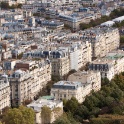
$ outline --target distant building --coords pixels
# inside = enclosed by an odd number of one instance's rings
[[[75,31],[79,30],[79,24],[83,22],[84,21],[83,17],[82,17],[77,14],[68,15],[60,14],[59,17],[60,20],[64,22],[64,24],[69,26],[73,31]]]
[[[81,2],[84,6],[85,5],[89,6],[96,5],[101,1],[97,0],[81,0]]]
[[[44,26],[51,29],[60,29],[64,28],[64,23],[56,20],[41,20],[40,22],[42,27],[43,26]]]
[[[13,70],[14,69],[16,64],[16,60],[6,60],[6,62],[5,60],[3,64],[4,70]]]
[[[108,53],[113,50],[115,50],[119,48],[120,40],[119,30],[117,28],[107,27],[95,27],[93,28],[92,28],[85,30],[81,32],[82,36],[81,35],[81,40],[85,41],[89,41],[91,43],[92,51],[92,57],[94,58],[99,57],[103,57]]]

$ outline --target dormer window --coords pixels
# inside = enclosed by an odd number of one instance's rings
[[[20,75],[15,75],[16,78],[20,77],[18,76]]]

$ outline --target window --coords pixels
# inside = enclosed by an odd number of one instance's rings
[[[105,73],[105,77],[107,77],[107,73]]]
[[[66,98],[66,94],[64,94],[64,98]]]

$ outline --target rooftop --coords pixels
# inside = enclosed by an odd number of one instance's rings
[[[51,97],[52,99],[52,96],[44,96],[38,99],[39,100],[34,101],[28,105],[26,106],[32,108],[37,112],[40,112],[42,107],[45,106],[47,106],[51,108],[51,109],[55,109],[53,108],[57,107],[57,105],[62,101],[55,100],[51,100],[45,99],[49,97],[50,98]]]
[[[71,75],[74,76],[80,76],[87,77],[97,72],[94,71],[79,71]]]
[[[110,59],[104,58],[99,58],[95,60],[90,63],[97,64],[112,64],[114,61]]]
[[[75,90],[83,85],[82,84],[81,82],[71,81],[60,81],[56,83],[53,85],[53,88],[65,89],[74,90]]]
[[[124,58],[124,51],[120,50],[116,50],[118,51],[113,51],[109,52],[106,56],[106,58],[111,60],[115,60],[119,59]]]

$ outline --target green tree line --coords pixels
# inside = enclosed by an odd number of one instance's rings
[[[114,10],[113,10],[109,16],[102,16],[102,17],[95,20],[91,20],[89,24],[81,23],[80,26],[81,31],[82,30],[92,27],[94,27],[101,24],[102,23],[113,19],[118,17],[123,16],[124,12],[124,9],[116,9]],[[122,23],[117,23],[113,26],[116,27],[120,27],[124,26],[124,22],[120,22]]]
[[[10,108],[7,108],[0,117],[1,121],[0,124],[2,121],[2,124],[34,124],[35,119],[35,115],[34,111],[30,108],[24,107],[25,106],[21,106],[18,108],[12,108],[14,109]]]
[[[0,5],[1,9],[10,9],[21,8],[22,6],[22,4],[18,4],[10,6],[7,2],[1,2]]]
[[[102,79],[102,87],[100,91],[96,92],[92,92],[92,94],[91,95],[86,97],[85,101],[81,104],[79,104],[77,100],[74,98],[69,99],[71,100],[63,100],[64,106],[64,111],[67,113],[71,113],[71,117],[78,123],[83,123],[83,120],[89,120],[91,124],[101,124],[100,119],[98,119],[99,115],[109,114],[110,115],[123,115],[124,113],[124,73],[122,73],[118,75],[115,75],[114,80],[113,78],[110,82],[108,79]],[[61,121],[62,122],[62,118],[64,119],[63,117],[59,119],[55,124],[61,124],[61,123],[57,123]],[[95,123],[95,119],[97,118],[97,123]],[[107,123],[101,123],[104,124],[109,124]],[[66,124],[67,123],[63,123],[62,124]],[[92,119],[95,118],[94,120]],[[122,124],[124,123],[119,123]]]

